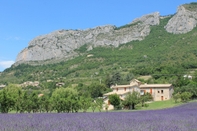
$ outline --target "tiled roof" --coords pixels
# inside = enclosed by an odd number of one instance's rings
[[[104,94],[104,96],[108,96],[114,94],[121,95],[131,92],[129,91],[118,91],[116,92],[111,92]]]
[[[121,88],[130,87],[137,86],[137,84],[133,84],[129,85],[118,85],[111,87],[114,88]]]
[[[171,84],[142,84],[144,85],[140,85],[139,88],[151,88],[149,87],[156,88],[162,88],[167,87],[165,88],[170,87],[173,85]]]

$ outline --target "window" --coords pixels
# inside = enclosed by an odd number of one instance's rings
[[[116,91],[118,91],[118,88],[116,88]]]
[[[161,90],[162,95],[163,94],[163,90]]]
[[[126,91],[126,87],[125,86],[124,91]]]

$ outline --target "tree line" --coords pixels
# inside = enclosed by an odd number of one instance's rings
[[[77,90],[74,89],[69,87],[67,88],[60,87],[55,89],[51,96],[44,94],[40,94],[39,96],[38,92],[32,91],[27,91],[22,89],[22,88],[15,85],[8,85],[8,86],[1,90],[0,91],[0,112],[3,113],[7,113],[11,111],[15,111],[17,113],[24,113],[49,112],[55,112],[59,113],[64,112],[70,113],[68,112],[78,112],[80,111],[85,112],[89,109],[90,109],[94,112],[97,108],[100,112],[101,111],[103,106],[103,99],[101,98],[96,98],[94,99],[90,97],[92,96],[86,95],[80,95]]]

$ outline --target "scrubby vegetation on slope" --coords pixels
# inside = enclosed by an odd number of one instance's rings
[[[152,83],[171,83],[175,86],[183,86],[188,85],[180,83],[184,74],[189,74],[194,75],[195,71],[197,67],[197,50],[196,46],[197,42],[197,28],[195,28],[190,32],[186,34],[172,34],[165,31],[164,27],[167,23],[170,17],[168,17],[160,20],[160,25],[151,27],[151,33],[144,40],[140,41],[134,41],[124,44],[117,48],[111,47],[98,47],[90,51],[84,51],[87,45],[78,50],[81,55],[71,60],[54,64],[50,64],[38,66],[34,66],[23,64],[6,69],[0,76],[0,83],[4,84],[9,83],[21,84],[26,81],[40,81],[42,86],[46,88],[50,88],[55,89],[55,83],[60,82],[64,82],[66,87],[70,85],[75,86],[80,85],[79,89],[86,88],[93,83],[100,83],[109,86],[116,83],[121,84],[128,84],[132,78],[138,78],[139,76],[148,75],[152,77],[145,82]],[[48,80],[52,80],[52,82],[45,82]]]
[[[189,4],[184,4],[183,6],[188,10],[193,11],[197,11],[197,2],[193,2]]]

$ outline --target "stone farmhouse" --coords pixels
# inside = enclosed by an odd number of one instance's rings
[[[139,80],[135,79],[131,81],[129,85],[117,85],[110,87],[114,90],[111,92],[107,93],[103,95],[104,97],[104,103],[107,104],[108,104],[109,108],[107,109],[113,109],[113,105],[111,105],[109,100],[108,97],[108,96],[112,94],[116,94],[119,95],[120,99],[124,100],[125,96],[129,93],[133,93],[131,92],[136,91],[140,93],[140,95],[144,95],[144,93],[150,93],[152,95],[153,99],[153,101],[159,101],[168,100],[172,98],[173,88],[172,84],[142,84]]]

